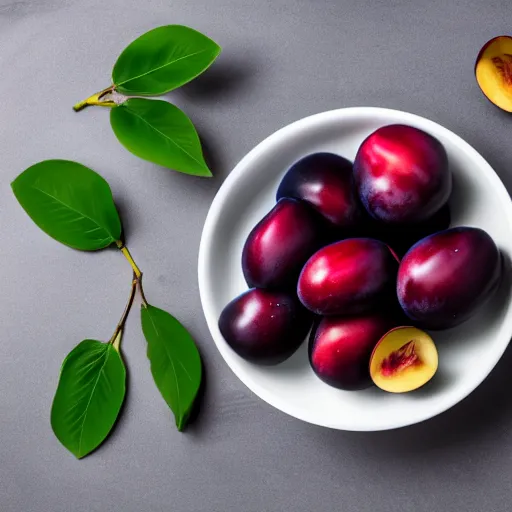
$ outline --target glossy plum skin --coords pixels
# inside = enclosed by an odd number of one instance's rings
[[[367,231],[369,237],[382,241],[388,245],[399,257],[403,257],[408,250],[418,241],[430,235],[450,228],[451,216],[450,209],[448,203],[430,218],[425,221],[419,223],[413,224],[393,225],[381,223],[374,220],[369,223]]]
[[[311,366],[317,376],[326,383],[337,388],[348,390],[357,390],[369,387],[372,383],[369,370],[370,357],[374,348],[382,337],[393,327],[397,326],[389,316],[378,313],[373,313],[352,317],[342,317],[336,316],[323,318],[317,325],[310,335],[309,348],[309,358]]]
[[[235,352],[245,359],[258,364],[267,365],[278,364],[291,356],[304,340],[312,324],[313,316],[307,311],[293,294],[283,292],[258,289],[254,288],[247,291],[230,302],[221,313],[219,320],[219,328],[225,340]]]
[[[282,288],[296,285],[297,279],[302,267],[309,257],[322,245],[323,237],[325,233],[321,224],[321,219],[316,212],[303,202],[294,199],[283,198],[274,207],[255,227],[249,235],[244,246],[242,256],[242,265],[243,273],[249,287],[270,288]]]
[[[299,298],[308,309],[317,314],[324,315],[347,315],[365,312],[387,303],[394,297],[394,286],[399,263],[387,245],[377,240],[366,238],[353,238],[340,241],[322,248],[307,261],[300,275],[297,290]]]
[[[290,167],[280,183],[276,196],[277,200],[286,197],[296,198],[307,202],[314,208],[331,224],[337,228],[343,228],[348,229],[356,227],[365,213],[353,185],[353,174],[352,163],[343,157],[330,153],[313,153],[303,158]]]
[[[452,187],[452,178],[449,170],[447,154],[441,143],[430,135],[418,129],[403,125],[389,125],[374,131],[360,146],[354,164],[354,176],[359,195],[364,206],[372,217],[385,223],[402,224],[422,222],[431,217],[448,201]]]
[[[484,303],[497,288],[500,280],[502,266],[501,255],[492,238],[484,230],[468,227],[458,227],[432,235],[420,241],[409,250],[402,260],[399,269],[397,281],[397,293],[399,301],[406,315],[425,329],[444,329],[456,326],[468,319],[480,305]]]

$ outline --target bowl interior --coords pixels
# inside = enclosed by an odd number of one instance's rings
[[[438,373],[430,383],[418,391],[402,395],[387,394],[375,388],[354,392],[333,389],[318,379],[309,366],[306,343],[287,361],[275,367],[259,367],[245,361],[235,354],[225,342],[217,327],[217,320],[224,306],[237,295],[247,289],[241,270],[241,253],[244,242],[251,229],[275,204],[275,193],[280,180],[288,167],[302,156],[317,151],[331,151],[353,160],[359,145],[368,134],[385,124],[402,123],[418,127],[437,137],[446,148],[454,178],[454,191],[451,199],[452,225],[469,225],[483,228],[494,238],[508,262],[512,251],[512,206],[508,194],[496,174],[478,153],[453,133],[437,124],[414,115],[385,109],[364,107],[337,110],[309,117],[280,130],[260,144],[241,161],[222,186],[209,212],[202,236],[199,260],[199,281],[202,304],[211,334],[220,352],[235,374],[257,395],[282,411],[308,422],[344,430],[380,430],[399,427],[425,420],[447,409],[468,395],[491,371],[507,346],[512,333],[512,313],[508,270],[498,293],[469,321],[458,328],[432,334],[439,350],[440,364]]]

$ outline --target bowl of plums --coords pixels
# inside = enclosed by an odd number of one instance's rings
[[[509,263],[512,252],[512,202],[496,173],[478,152],[451,131],[420,116],[383,108],[360,107],[340,109],[308,117],[279,130],[250,151],[229,175],[213,201],[204,226],[199,253],[199,283],[202,305],[210,332],[218,350],[237,377],[262,399],[287,414],[314,424],[343,430],[370,431],[398,428],[431,418],[461,401],[483,381],[498,362],[512,337]]]

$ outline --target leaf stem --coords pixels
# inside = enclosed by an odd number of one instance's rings
[[[107,107],[115,107],[117,104],[112,100],[102,100],[102,98],[108,94],[112,93],[114,90],[114,85],[112,85],[107,88],[99,92],[94,94],[88,98],[75,104],[72,108],[77,112],[91,105]]]
[[[148,303],[145,296],[142,284],[142,274],[139,279],[138,277],[138,282],[139,290],[141,297],[143,307],[147,307],[148,305]]]
[[[129,298],[126,305],[122,315],[111,338],[110,337],[109,343],[112,344],[119,352],[119,346],[121,339],[123,329],[127,318],[132,306],[134,299],[137,286],[139,280],[134,272],[132,279],[131,288]]]
[[[135,279],[139,289],[143,306],[146,307],[148,306],[148,303],[144,293],[142,282],[142,278],[143,274],[139,267],[138,267],[131,254],[127,247],[126,247],[122,241],[118,240],[116,244],[128,261],[133,270]]]
[[[122,338],[123,332],[123,331],[124,330],[120,329],[114,340],[109,342],[114,348],[118,353],[120,350],[120,343]]]
[[[135,262],[128,249],[121,241],[116,241],[116,244],[126,258],[130,264],[136,276],[139,281],[142,276],[142,272],[139,268]]]

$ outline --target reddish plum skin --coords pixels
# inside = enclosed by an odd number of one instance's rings
[[[437,330],[450,328],[460,324],[469,318],[476,309],[487,300],[498,287],[501,274],[501,255],[492,238],[482,229],[468,227],[458,227],[434,234],[420,241],[409,250],[402,260],[399,269],[397,283],[397,293],[400,304],[406,315],[424,328]]]
[[[354,173],[355,181],[362,203],[371,216],[385,223],[398,224],[414,223],[424,221],[431,217],[448,201],[452,187],[452,180],[445,149],[439,141],[430,135],[418,129],[403,125],[389,125],[375,131],[360,146],[354,164]]]
[[[283,292],[255,289],[251,289],[237,297],[224,308],[219,319],[219,328],[224,338],[234,351],[242,357],[252,362],[265,365],[278,364],[291,356],[304,340],[312,324],[312,316],[302,305],[294,295]]]
[[[323,230],[321,224],[321,218],[306,204],[295,199],[283,198],[274,207],[255,227],[249,235],[244,246],[242,256],[242,266],[244,275],[249,287],[270,288],[281,288],[296,285],[297,279],[302,267],[307,260],[322,244]]]
[[[353,238],[340,241],[322,248],[307,261],[300,275],[297,288],[299,299],[312,312],[322,315],[345,315],[356,314],[371,310],[382,302],[386,305],[394,296],[394,286],[399,263],[387,245],[377,240],[366,238]]]
[[[303,158],[290,167],[280,183],[276,196],[277,200],[286,197],[296,198],[307,202],[314,208],[330,223],[337,228],[349,229],[356,227],[365,213],[355,190],[353,182],[353,167],[350,161],[340,156],[330,153],[314,153]]]
[[[450,228],[451,216],[450,209],[448,203],[427,220],[416,224],[393,225],[385,224],[374,220],[369,223],[368,236],[384,242],[401,258],[418,241],[430,235]]]
[[[389,316],[378,314],[368,314],[354,317],[324,317],[311,333],[309,345],[309,355],[310,363],[316,375],[329,385],[346,390],[355,390],[367,388],[372,385],[369,369],[370,357],[374,348],[384,334],[396,325]]]

